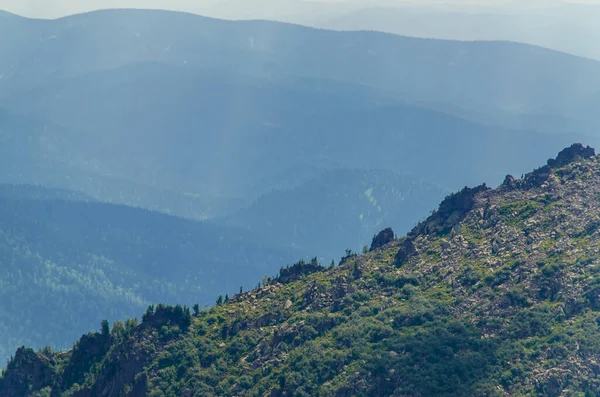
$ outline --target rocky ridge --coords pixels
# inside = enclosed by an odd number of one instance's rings
[[[428,396],[592,396],[600,392],[600,160],[589,147],[574,144],[542,167],[519,179],[509,177],[495,190],[484,185],[449,196],[432,215],[404,237],[377,244],[365,255],[347,257],[343,264],[328,270],[304,263],[281,270],[283,275],[254,290],[236,295],[224,303],[207,310],[166,309],[175,316],[172,321],[156,323],[155,309],[150,307],[141,324],[127,328],[113,327],[107,352],[86,348],[96,359],[82,360],[81,341],[71,352],[57,353],[20,348],[0,380],[0,396],[186,396],[217,395],[262,396],[321,395],[328,396]],[[75,368],[75,356],[82,376],[77,383],[63,382]]]

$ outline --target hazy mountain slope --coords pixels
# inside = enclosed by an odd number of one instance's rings
[[[198,219],[226,215],[273,189],[291,189],[331,169],[360,168],[412,173],[423,180],[453,189],[482,180],[500,180],[506,170],[520,174],[573,140],[591,140],[575,134],[596,133],[596,108],[600,63],[515,43],[469,43],[415,39],[371,32],[339,33],[265,21],[230,22],[171,12],[122,10],[91,13],[50,21],[10,17],[0,28],[0,182],[46,185],[81,191],[99,200],[133,205]],[[514,131],[496,125],[529,127]],[[546,132],[562,132],[561,136],[545,137]]]
[[[74,127],[67,127],[37,116],[20,114],[0,108],[0,181],[13,184],[21,184],[26,183],[80,191],[97,200],[141,207],[163,212],[172,213],[194,219],[202,219],[223,215],[242,206],[244,201],[236,198],[219,196],[211,193],[195,194],[187,190],[184,184],[179,190],[172,189],[167,185],[152,186],[152,180],[140,178],[140,167],[144,167],[141,156],[131,153],[132,146],[127,146],[119,152],[119,134],[128,134],[125,130],[112,125],[115,128],[113,146],[102,145],[102,141],[110,135],[100,130],[92,130],[99,135],[93,137],[87,134],[74,123]],[[128,159],[129,163],[123,165],[118,162],[119,155]],[[104,116],[99,112],[95,116],[102,121]],[[133,168],[133,174],[128,174],[124,169]],[[31,101],[28,107],[33,107],[35,102]],[[102,153],[104,157],[99,157],[97,152]],[[167,132],[164,139],[168,139]]]
[[[134,206],[193,219],[203,220],[217,216],[222,216],[247,204],[246,200],[230,197],[203,195],[183,190],[173,190],[145,185],[125,178],[99,175],[75,166],[69,166],[58,160],[42,159],[31,158],[16,154],[8,148],[11,153],[2,153],[0,175],[2,183],[19,185],[24,183],[39,186],[45,186],[55,189],[68,189],[72,191],[80,191],[86,196],[96,201]]]
[[[306,24],[328,29],[357,30],[374,30],[408,36],[438,38],[457,40],[505,40],[532,44],[594,59],[600,59],[600,47],[595,43],[600,35],[596,22],[600,14],[600,7],[596,4],[570,4],[559,6],[552,4],[545,6],[528,8],[518,6],[508,9],[500,10],[488,7],[484,4],[474,5],[469,9],[457,9],[456,4],[427,6],[412,3],[406,6],[377,6],[372,5],[323,18],[308,20]]]
[[[285,78],[267,81],[240,75],[228,75],[146,62],[71,80],[62,80],[28,94],[12,97],[6,115],[9,121],[0,126],[0,136],[12,137],[1,150],[8,153],[10,169],[28,169],[34,164],[29,157],[68,162],[97,177],[116,177],[154,188],[190,193],[200,197],[254,197],[282,183],[281,172],[286,172],[287,189],[327,169],[350,168],[380,169],[413,173],[423,179],[454,188],[486,178],[499,180],[508,166],[515,173],[523,172],[571,141],[575,135],[547,136],[530,131],[515,131],[471,122],[439,112],[400,104],[388,95],[366,87],[314,79]],[[40,177],[48,172],[43,165],[32,173]],[[90,193],[90,189],[70,184],[69,188]],[[308,174],[297,181],[296,169]],[[23,131],[36,130],[32,138]],[[42,142],[60,142],[50,147]],[[38,123],[31,128],[25,121]],[[79,184],[90,184],[84,177]],[[424,156],[432,159],[423,165]]]
[[[491,113],[503,110],[512,114],[551,115],[558,114],[576,121],[596,124],[593,111],[599,95],[596,87],[600,79],[600,63],[532,46],[502,42],[462,42],[416,39],[374,32],[335,32],[265,21],[222,21],[186,14],[156,11],[119,10],[89,13],[51,21],[22,20],[9,26],[11,34],[0,40],[1,57],[0,70],[4,77],[0,82],[4,96],[62,77],[70,77],[94,71],[110,69],[135,62],[154,61],[183,65],[189,68],[209,68],[265,77],[284,75],[309,76],[368,85],[392,91],[408,101],[442,102]]]
[[[509,176],[501,187],[491,190],[484,185],[449,196],[434,213],[407,235],[330,270],[302,263],[282,271],[269,285],[237,296],[221,305],[194,315],[183,307],[149,307],[140,326],[118,324],[111,331],[84,336],[72,350],[61,354],[20,349],[0,379],[0,392],[8,397],[70,393],[75,396],[212,395],[325,395],[330,396],[372,395],[498,396],[515,395],[593,395],[600,391],[596,358],[600,351],[600,339],[598,294],[600,159],[589,149],[573,145],[545,166],[517,180]]]
[[[359,250],[376,232],[389,225],[395,225],[397,232],[409,231],[445,194],[444,190],[436,186],[420,182],[412,176],[397,174],[393,172],[341,169],[328,172],[293,189],[271,192],[259,198],[250,206],[233,213],[224,219],[215,221],[241,228],[245,228],[264,241],[275,242],[282,246],[299,247],[304,252],[310,252],[325,259],[335,258],[346,249]]]
[[[246,200],[230,197],[202,195],[183,190],[179,191],[149,186],[124,178],[100,175],[74,166],[67,165],[58,160],[40,159],[22,156],[7,148],[11,153],[2,153],[0,175],[0,180],[4,183],[18,185],[25,183],[57,189],[70,189],[70,191],[81,191],[84,196],[93,201],[121,204],[143,208],[184,217],[191,219],[204,220],[217,216],[222,216],[242,207],[247,204]]]
[[[302,123],[316,111],[331,112],[341,109],[369,106],[368,90],[348,85],[323,82],[324,88],[318,91],[319,80],[304,82],[299,79],[277,82],[266,82],[241,76],[153,64],[136,64],[112,71],[60,82],[13,98],[6,105],[12,107],[13,119],[19,114],[35,117],[65,127],[66,131],[48,131],[52,138],[57,135],[69,140],[65,148],[75,146],[76,150],[58,154],[42,153],[60,160],[74,153],[86,160],[79,161],[81,168],[103,175],[115,175],[160,188],[184,189],[197,194],[219,194],[219,190],[232,190],[245,179],[251,182],[270,177],[272,164],[260,165],[260,156],[271,155],[281,149],[281,142],[273,142],[284,128],[298,140],[306,127]],[[4,123],[4,135],[21,137],[23,127],[15,123]],[[235,178],[240,169],[251,174],[230,182],[231,186],[218,186],[231,178]],[[27,149],[11,148],[6,145],[5,150],[14,153],[27,153]],[[247,186],[237,186],[237,194],[246,193]]]
[[[31,185],[20,185],[0,184],[0,197],[4,199],[19,200],[54,200],[88,202],[96,201],[91,197],[75,191],[64,189],[54,189],[46,187]]]
[[[230,228],[194,222],[124,206],[56,200],[51,198],[64,196],[63,192],[41,192],[34,188],[29,189],[32,196],[43,196],[33,201],[11,187],[1,186],[0,191],[0,289],[0,300],[4,303],[0,312],[0,359],[6,358],[16,346],[47,344],[66,348],[74,338],[96,326],[99,318],[116,319],[137,314],[151,302],[199,301],[203,304],[212,303],[217,292],[227,289],[232,292],[267,273],[271,273],[282,264],[299,256],[266,243],[259,243],[249,234]]]

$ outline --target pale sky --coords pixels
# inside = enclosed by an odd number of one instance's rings
[[[349,10],[377,5],[403,5],[407,4],[430,5],[440,5],[460,8],[466,6],[489,7],[511,9],[527,6],[538,5],[549,6],[564,3],[587,3],[600,4],[600,0],[444,0],[314,0],[310,1],[298,0],[0,0],[0,9],[15,13],[20,15],[39,18],[54,18],[98,9],[119,8],[151,8],[193,12],[210,16],[238,18],[274,18],[298,14],[311,15],[317,16],[321,13]]]

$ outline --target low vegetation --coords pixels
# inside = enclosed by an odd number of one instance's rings
[[[596,396],[600,390],[598,355],[600,350],[600,240],[595,225],[600,219],[600,162],[597,157],[574,159],[544,172],[544,178],[535,172],[495,190],[468,191],[468,209],[461,204],[458,217],[451,207],[434,214],[416,228],[409,238],[392,239],[361,256],[348,252],[341,264],[325,269],[315,261],[297,263],[252,290],[229,297],[210,309],[167,306],[149,307],[141,322],[102,324],[100,332],[83,336],[73,349],[65,352],[19,348],[0,380],[0,394],[7,397],[36,396],[147,396],[160,397],[226,395],[249,396],[563,396]],[[549,195],[554,206],[534,208],[529,205]],[[398,252],[403,252],[401,267],[397,261]],[[451,199],[465,204],[458,195]]]

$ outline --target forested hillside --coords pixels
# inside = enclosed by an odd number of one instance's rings
[[[0,357],[5,360],[18,345],[69,347],[74,339],[96,326],[99,318],[118,319],[136,315],[153,302],[199,302],[203,305],[213,303],[216,295],[224,291],[231,293],[254,286],[261,275],[272,273],[283,263],[292,263],[300,254],[290,249],[285,250],[259,242],[250,234],[230,228],[195,222],[134,208],[98,203],[66,200],[71,193],[28,187],[0,186],[0,300],[2,304],[0,311]],[[37,194],[38,199],[22,198],[25,191],[28,197]]]
[[[396,238],[387,230],[374,240],[369,254],[350,256],[333,268],[320,267],[315,261],[281,269],[278,276],[266,281],[262,287],[222,300],[210,310],[177,306],[150,306],[138,322],[103,324],[101,331],[83,336],[72,350],[60,353],[20,348],[0,379],[0,394],[9,397],[36,396],[204,396],[208,395],[271,396],[299,395],[352,396],[416,395],[455,396],[590,396],[599,393],[597,356],[600,352],[599,262],[600,160],[591,148],[573,144],[543,166],[519,179],[508,176],[497,190],[483,185],[448,196],[434,213],[405,236]]]

